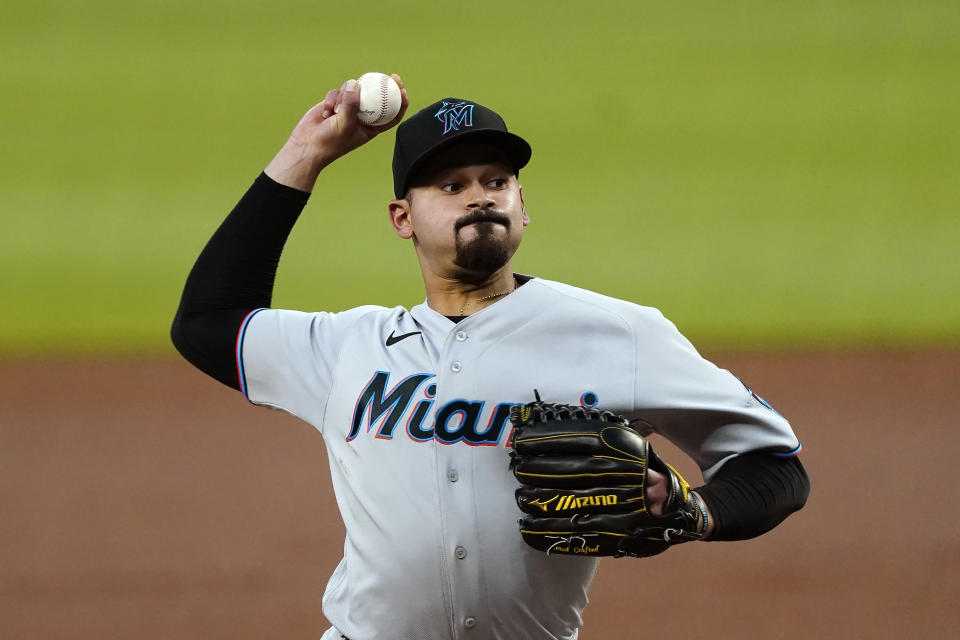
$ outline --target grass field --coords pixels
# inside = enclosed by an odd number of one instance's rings
[[[343,80],[373,69],[403,74],[415,109],[449,94],[495,106],[534,147],[533,162],[521,175],[532,220],[516,269],[659,307],[697,342],[740,348],[873,344],[960,344],[960,87],[960,4],[944,2],[660,3],[487,2],[480,5],[394,2],[362,7],[348,2],[28,2],[13,0],[1,20],[0,183],[0,295],[6,307],[0,331],[0,354],[168,351],[167,329],[192,260],[222,218],[274,153],[302,112]],[[415,305],[424,297],[410,247],[392,236],[384,213],[390,190],[391,135],[379,139],[325,171],[281,263],[275,306],[335,310],[366,303]]]

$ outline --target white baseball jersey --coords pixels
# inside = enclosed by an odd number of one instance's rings
[[[524,545],[517,527],[521,513],[513,498],[518,484],[509,469],[509,406],[531,402],[536,387],[544,401],[593,406],[643,418],[697,461],[707,480],[727,459],[739,453],[760,450],[791,455],[800,447],[788,423],[728,372],[701,358],[691,344],[657,310],[536,277],[505,297],[456,324],[423,303],[411,309],[365,306],[334,314],[262,309],[248,316],[237,343],[241,386],[250,402],[282,409],[314,425],[325,438],[336,497],[346,530],[343,558],[329,582],[323,600],[325,615],[338,632],[353,640],[440,640],[477,638],[511,640],[575,639],[598,559],[548,556]]]

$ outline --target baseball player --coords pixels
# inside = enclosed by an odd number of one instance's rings
[[[531,158],[531,147],[493,111],[473,101],[446,97],[411,116],[396,131],[389,219],[398,237],[411,243],[423,277],[427,299],[413,308],[364,306],[337,313],[269,309],[276,268],[285,241],[325,166],[401,121],[408,105],[405,88],[400,115],[386,127],[369,127],[357,121],[358,84],[350,79],[304,115],[287,141],[206,245],[189,275],[172,329],[173,342],[186,359],[218,380],[242,392],[251,403],[284,410],[314,425],[325,439],[336,498],[346,529],[343,558],[328,583],[322,607],[331,625],[324,640],[576,639],[600,556],[649,556],[686,541],[746,539],[765,533],[805,503],[809,483],[797,455],[801,447],[788,422],[734,376],[710,363],[656,310],[545,279],[514,273],[510,262],[530,221],[517,175]],[[651,448],[644,435],[659,432],[686,452],[701,468],[707,483],[695,490]],[[348,268],[337,274],[353,287]]]

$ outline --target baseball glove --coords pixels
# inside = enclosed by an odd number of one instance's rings
[[[608,411],[541,402],[538,393],[536,402],[512,407],[511,468],[522,486],[515,492],[517,504],[526,515],[520,521],[520,531],[525,543],[549,554],[592,556],[651,556],[661,553],[674,544],[701,538],[703,520],[696,496],[690,492],[688,483],[653,451],[649,441],[631,427],[628,420]],[[647,510],[647,469],[653,469],[668,476],[668,494],[661,516]]]

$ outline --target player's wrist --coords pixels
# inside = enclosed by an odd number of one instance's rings
[[[700,536],[700,540],[708,540],[715,526],[714,520],[704,500],[697,492],[691,491],[691,495],[698,511],[697,522],[697,532]]]
[[[313,149],[308,145],[296,142],[291,138],[284,145],[268,165],[264,171],[269,177],[278,183],[304,191],[311,192],[321,171],[335,159]]]

